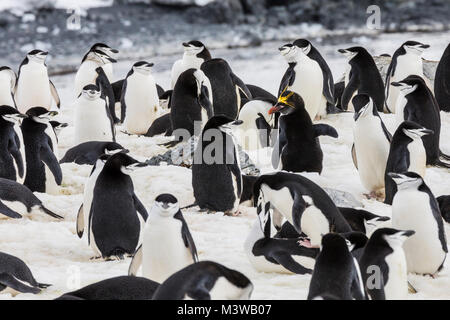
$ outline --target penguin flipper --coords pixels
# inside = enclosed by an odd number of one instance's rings
[[[329,136],[334,138],[338,138],[338,133],[336,130],[336,129],[329,125],[325,124],[314,124],[313,127],[314,133],[316,137],[321,136]]]
[[[181,212],[181,210],[179,210],[174,216],[174,218],[180,220],[182,224],[182,230],[181,228],[182,238],[185,245],[190,251],[194,262],[198,262],[198,256],[196,247],[194,241],[190,232],[187,224]]]
[[[345,88],[341,98],[341,106],[343,110],[347,110],[348,109],[348,105],[352,97],[354,92],[358,89],[359,85],[359,80],[355,73],[351,73],[351,77],[349,81],[349,82]]]
[[[11,288],[22,293],[31,293],[36,294],[41,292],[41,289],[31,286],[25,283],[25,282],[18,279],[12,275],[4,272],[0,274],[0,284]]]
[[[16,219],[22,218],[22,215],[21,215],[15,211],[6,206],[4,203],[0,201],[0,214],[2,214],[8,217]]]
[[[134,193],[133,196],[133,201],[137,212],[139,212],[143,219],[146,221],[148,217],[148,215],[147,211],[142,203]]]
[[[60,98],[58,93],[56,89],[56,88],[51,80],[49,80],[50,90],[54,100],[57,106],[59,110],[60,107]]]
[[[48,167],[54,176],[56,184],[61,186],[62,178],[62,173],[61,168],[57,159],[52,150],[48,144],[43,144],[41,147],[40,151],[40,155],[41,159]]]
[[[239,199],[242,193],[242,178],[240,169],[239,164],[239,154],[236,154],[236,151],[234,147],[233,150],[233,156],[232,154],[233,163],[231,164],[227,164],[228,168],[233,175],[235,176],[237,187],[237,196]],[[227,154],[226,160],[227,159],[229,159]]]
[[[9,141],[8,150],[14,159],[16,163],[19,177],[23,177],[24,173],[24,165],[22,155],[17,144],[16,139],[15,139],[17,135],[16,136],[15,132],[13,137],[10,137]]]
[[[120,120],[123,124],[126,114],[126,108],[125,97],[127,86],[127,80],[126,78],[123,82],[123,86],[122,87],[120,100],[121,104],[121,115]]]
[[[42,205],[41,204],[40,208],[44,213],[54,218],[60,219],[64,219],[63,217],[53,212]]]
[[[255,119],[255,123],[257,128],[259,131],[259,138],[260,142],[263,147],[267,147],[270,146],[270,139],[271,127],[264,117],[261,113],[257,113],[259,117]]]
[[[236,76],[232,71],[230,75],[233,83],[239,90],[239,91],[243,93],[247,99],[251,100],[252,99],[252,95],[251,93],[243,81],[237,76]]]
[[[277,141],[275,143],[272,154],[272,165],[274,169],[278,169],[284,147],[287,145],[287,140],[284,129],[284,127],[281,122],[280,124],[280,128]]]
[[[303,199],[302,195],[297,192],[295,192],[291,215],[292,215],[292,225],[300,235],[302,233],[301,226],[301,215],[304,211],[306,208],[306,204],[304,200]]]
[[[335,105],[334,90],[334,83],[331,71],[327,72],[323,72],[323,94],[328,103],[334,106]]]
[[[295,261],[292,257],[292,256],[287,253],[283,252],[276,252],[271,255],[274,260],[275,260],[281,265],[288,270],[296,274],[311,274],[312,270],[304,267]]]
[[[351,151],[352,155],[353,162],[355,166],[356,169],[358,169],[357,157],[356,153],[355,144],[353,143]]]
[[[142,263],[143,254],[142,249],[142,244],[141,244],[136,251],[133,257],[129,267],[128,274],[130,276],[136,276],[139,269]]]
[[[82,203],[78,211],[77,218],[76,226],[77,234],[79,238],[82,238],[84,231],[85,225],[84,218],[84,214],[83,205]]]

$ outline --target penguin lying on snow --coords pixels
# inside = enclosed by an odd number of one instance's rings
[[[177,198],[170,194],[161,194],[156,197],[154,205],[151,209],[143,231],[143,242],[136,251],[129,267],[129,275],[136,275],[139,268],[142,264],[142,275],[147,278],[156,281],[161,282],[167,279],[172,274],[193,263],[198,261],[197,250],[187,224],[179,207]]]
[[[196,204],[202,209],[225,212],[227,214],[233,214],[237,211],[242,191],[242,182],[239,155],[232,131],[232,126],[242,123],[223,116],[215,116],[208,121],[203,130],[200,140],[194,153],[194,162],[192,166],[192,184]]]
[[[16,107],[14,99],[14,93],[17,77],[16,73],[10,68],[6,66],[1,66],[0,69],[0,105],[7,105],[12,107]]]
[[[37,106],[41,106],[48,110],[51,108],[54,99],[57,107],[60,108],[60,99],[53,83],[49,80],[47,67],[45,61],[48,53],[40,50],[33,50],[28,53],[26,57],[22,62],[19,68],[15,91],[15,101],[20,112],[25,113],[30,108]]]
[[[433,134],[433,131],[423,127],[414,122],[408,121],[404,121],[397,129],[393,137],[390,148],[389,155],[386,167],[385,178],[385,193],[386,195],[384,203],[388,204],[392,204],[392,201],[397,191],[397,187],[395,183],[388,174],[391,172],[395,173],[414,172],[418,174],[422,177],[425,177],[426,169],[426,153],[423,142],[422,137]]]
[[[439,209],[439,205],[431,191],[420,176],[416,173],[411,172],[407,172],[402,174],[392,173],[388,173],[397,185],[398,190],[394,197],[392,205],[392,227],[401,230],[414,230],[415,234],[405,242],[404,246],[407,262],[408,272],[433,275],[442,269],[448,252],[446,236],[441,214]]]
[[[351,299],[361,300],[365,300],[364,288],[358,263],[355,258],[351,255],[350,251],[345,239],[338,234],[330,233],[323,236],[321,243],[321,250],[316,259],[316,262],[310,283],[307,300],[320,299],[353,300]]]
[[[66,293],[54,300],[151,300],[155,292],[159,285],[157,282],[142,277],[122,276],[111,278],[94,283],[75,291]]]
[[[441,127],[440,111],[435,98],[423,79],[420,76],[412,75],[398,82],[391,83],[395,86],[400,88],[401,93],[405,98],[403,109],[399,107],[396,111],[400,116],[398,120],[399,123],[405,120],[413,121],[427,129],[432,130],[433,134],[422,136],[427,156],[427,164],[446,168],[450,168],[450,164],[441,161],[440,157],[450,160],[450,156],[443,154],[439,147]]]
[[[346,74],[345,87],[341,100],[341,108],[344,110],[354,110],[353,106],[351,102],[353,96],[357,94],[367,94],[373,101],[377,110],[383,113],[383,109],[385,98],[383,81],[374,61],[371,55],[362,47],[352,47],[345,49],[339,49],[338,51],[348,57],[348,62],[351,68],[349,72]]]
[[[0,178],[0,214],[2,214],[12,218],[21,218],[22,216],[14,210],[8,207],[11,205],[16,208],[16,204],[26,208],[23,210],[29,213],[33,210],[37,209],[50,216],[54,218],[63,219],[63,217],[47,209],[42,203],[26,186],[11,180]]]
[[[77,221],[77,231],[84,230],[84,223],[88,224],[88,243],[97,255],[107,259],[113,257],[123,258],[124,254],[131,255],[135,252],[139,239],[141,227],[141,222],[138,216],[138,212],[144,221],[146,220],[148,215],[146,209],[134,193],[134,188],[129,173],[133,170],[147,165],[138,161],[123,153],[119,152],[109,157],[101,171],[99,172],[94,185],[92,194],[84,198],[83,205],[79,211]],[[88,222],[81,218],[85,216],[84,210],[89,210],[88,217]]]
[[[24,149],[22,133],[20,128],[16,128],[20,125],[20,122],[25,116],[21,114],[14,108],[10,106],[2,105],[0,109],[0,177],[16,181],[22,182],[25,177],[25,166]]]
[[[424,79],[422,56],[424,50],[431,46],[414,41],[406,41],[394,53],[387,71],[385,84],[386,110],[389,112],[396,113],[399,92],[398,88],[393,85],[393,82],[401,81],[402,80],[410,75],[416,75]]]
[[[153,121],[146,133],[145,136],[150,137],[152,137],[156,135],[165,134],[163,135],[168,136],[172,135],[172,128],[171,117],[170,113],[166,113]]]
[[[392,137],[384,124],[375,107],[372,99],[367,94],[358,94],[352,100],[355,111],[354,117],[355,121],[355,125],[353,129],[354,143],[352,149],[352,154],[354,163],[358,171],[360,179],[363,185],[370,193],[371,197],[376,197],[376,193],[384,188],[384,177],[389,154],[390,142]]]
[[[111,154],[117,152],[127,152],[129,151],[119,144],[115,142],[93,141],[88,141],[75,146],[71,148],[66,152],[64,156],[60,161],[60,163],[68,163],[72,162],[81,165],[86,164],[90,165],[94,165],[97,159],[103,154]]]
[[[450,43],[445,50],[442,56],[436,69],[434,84],[434,91],[437,102],[441,111],[450,112]]]
[[[377,230],[373,233],[364,249],[364,251],[360,260],[360,265],[362,277],[368,297],[374,300],[405,300],[408,292],[407,265],[404,251],[402,247],[404,242],[410,237],[414,235],[415,232],[411,230],[403,231],[390,228],[382,228]]]
[[[279,119],[279,132],[278,139],[274,147],[272,157],[272,164],[275,169],[297,172],[316,172],[321,173],[323,156],[318,137],[322,135],[326,135],[337,138],[338,134],[334,128],[326,124],[313,124],[306,110],[302,97],[295,93],[288,91],[284,91],[280,96],[277,104],[269,110],[269,115],[279,111],[282,114]]]
[[[300,245],[298,238],[288,239],[272,238],[272,230],[273,211],[270,207],[270,202],[263,203],[262,201],[258,201],[257,210],[257,217],[252,229],[245,242],[244,247],[248,257],[252,265],[257,271],[264,272],[294,273],[299,274],[311,273],[314,266],[315,258],[319,252],[319,249],[313,248],[307,248]]]
[[[196,69],[200,69],[202,63],[211,59],[211,56],[209,51],[203,43],[197,40],[192,40],[183,44],[184,53],[182,59],[176,61],[173,65],[171,71],[171,89],[175,88],[176,83],[180,75],[185,71],[192,68]]]
[[[18,292],[23,293],[31,293],[36,294],[40,293],[42,289],[49,287],[51,285],[37,282],[34,277],[31,271],[25,263],[25,262],[16,257],[0,251],[0,293],[10,293],[15,296]]]
[[[179,271],[171,276],[159,286],[154,295],[152,300],[180,300],[184,299],[203,300],[248,300],[253,290],[253,284],[246,276],[239,272],[228,268],[220,264],[210,261],[202,261],[190,265]]]
[[[255,207],[259,201],[270,202],[274,209],[274,224],[277,229],[281,228],[281,222],[283,217],[287,219],[294,227],[298,233],[305,233],[310,240],[302,241],[302,245],[306,246],[319,247],[322,235],[332,232],[336,232],[340,233],[353,231],[331,199],[323,189],[308,179],[300,175],[283,172],[277,172],[260,176],[254,186],[254,191]]]
[[[48,117],[52,113],[41,114],[41,108],[33,108],[27,111],[27,117],[23,121],[21,127],[24,139],[26,158],[26,175],[24,183],[32,192],[45,192],[54,185],[57,186],[61,185],[62,179],[62,172],[54,151],[57,147],[53,145],[51,137],[46,133],[49,129],[54,133],[53,128],[51,128]]]

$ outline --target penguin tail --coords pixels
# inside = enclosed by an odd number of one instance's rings
[[[439,156],[444,159],[446,160],[450,160],[450,155],[448,155],[444,153],[440,150],[439,152]]]
[[[198,205],[197,202],[195,202],[187,206],[180,208],[181,209],[186,209],[194,207]]]
[[[41,205],[40,209],[45,213],[53,217],[53,218],[60,219],[64,219],[63,217],[49,210],[42,205]]]
[[[47,288],[53,285],[50,284],[39,283],[37,284],[38,288],[43,289]]]
[[[438,159],[434,164],[434,166],[441,168],[446,168],[450,169],[450,163],[446,163]]]

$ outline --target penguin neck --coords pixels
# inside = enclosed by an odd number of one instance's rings
[[[203,63],[203,59],[199,58],[195,55],[184,53],[183,58],[183,64],[186,66],[194,68],[199,69],[202,63]]]

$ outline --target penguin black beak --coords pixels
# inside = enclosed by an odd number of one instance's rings
[[[106,58],[112,63],[116,63],[117,61],[117,60],[110,57]]]
[[[114,49],[110,48],[110,51],[115,54],[117,54],[119,51],[116,49]]]
[[[406,236],[409,237],[415,234],[415,231],[411,230],[405,230],[407,231],[402,231],[401,234],[402,236]]]
[[[391,85],[395,87],[399,87],[403,86],[403,83],[399,82],[391,82]]]
[[[147,63],[146,66],[149,67],[153,67],[154,65],[154,63]]]
[[[189,43],[184,42],[181,44],[185,47],[190,47]]]
[[[344,54],[347,52],[345,49],[338,49],[338,52]]]
[[[242,120],[235,120],[235,121],[230,124],[232,125],[234,125],[238,126],[244,123],[243,122]]]
[[[425,49],[429,48],[431,46],[427,44],[422,44],[420,47],[420,48]]]
[[[434,134],[434,131],[430,129],[423,128],[423,129],[418,130],[423,134],[421,135],[429,135]]]

